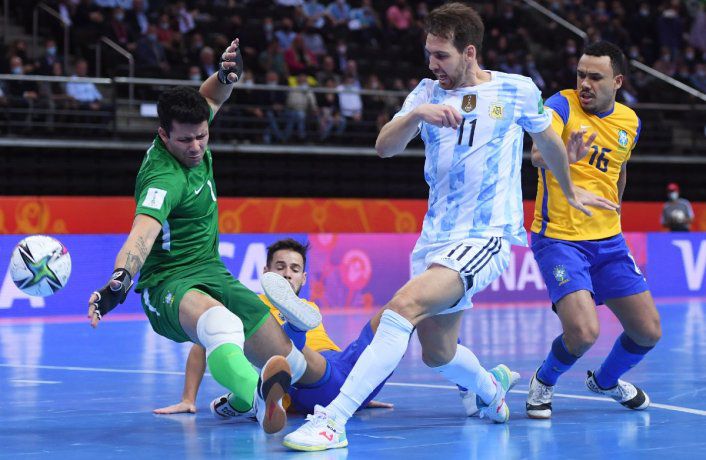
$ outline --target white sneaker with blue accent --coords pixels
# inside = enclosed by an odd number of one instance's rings
[[[516,382],[519,378],[519,374],[510,370],[506,365],[500,364],[489,371],[496,387],[496,395],[490,403],[486,405],[479,397],[477,400],[479,404],[479,418],[488,418],[496,423],[504,423],[509,420],[510,412],[505,400],[506,393],[510,390],[513,380]],[[516,377],[512,374],[517,374]]]
[[[606,389],[599,386],[595,378],[595,374],[591,371],[587,371],[586,387],[592,392],[607,396],[618,402],[625,407],[634,410],[645,410],[650,404],[650,398],[642,389],[628,382],[618,379],[617,383],[614,387]]]
[[[316,405],[313,415],[307,415],[307,422],[295,431],[285,436],[283,443],[284,446],[297,451],[319,451],[337,448],[342,448],[348,446],[344,424],[338,424],[334,416],[328,413],[324,407]]]
[[[321,322],[322,318],[319,310],[297,296],[289,282],[285,278],[278,274],[273,272],[267,272],[262,275],[261,280],[261,285],[266,296],[290,324],[301,331],[306,331],[316,328]]]

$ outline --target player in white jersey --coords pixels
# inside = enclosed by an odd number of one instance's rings
[[[325,408],[317,406],[305,425],[285,437],[284,445],[296,450],[320,450],[348,446],[344,425],[368,394],[395,369],[405,352],[412,332],[416,326],[422,347],[424,363],[451,381],[474,392],[480,407],[480,415],[499,423],[507,421],[509,414],[505,396],[514,374],[503,364],[487,372],[468,348],[457,344],[463,310],[470,308],[472,295],[491,283],[508,265],[510,244],[526,245],[520,183],[523,131],[527,131],[539,146],[550,169],[555,173],[570,204],[590,215],[584,205],[600,205],[596,196],[574,189],[570,180],[566,151],[561,139],[551,128],[551,116],[544,112],[539,91],[529,78],[481,70],[477,61],[483,34],[483,23],[474,9],[461,3],[450,3],[433,10],[426,19],[428,66],[437,77],[436,82],[425,78],[408,97],[402,109],[381,131],[375,147],[380,157],[389,157],[401,152],[420,131],[426,147],[425,178],[430,187],[429,208],[424,220],[422,233],[413,253],[413,278],[399,290],[386,306],[374,338],[351,371],[338,396]]]

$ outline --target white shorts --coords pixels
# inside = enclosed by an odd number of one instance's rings
[[[464,285],[466,293],[456,304],[438,314],[447,314],[472,308],[472,296],[482,290],[499,277],[509,264],[510,254],[510,244],[498,236],[488,238],[471,238],[458,241],[427,245],[416,245],[412,253],[412,277],[416,277],[425,271],[433,264],[442,265],[458,272]]]

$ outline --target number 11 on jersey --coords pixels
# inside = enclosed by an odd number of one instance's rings
[[[473,144],[473,140],[477,121],[475,118],[471,120],[465,119],[458,129],[458,141],[457,145],[461,145],[466,143],[470,148]],[[464,138],[464,133],[467,133],[467,142]],[[465,129],[466,124],[470,125],[470,129]]]

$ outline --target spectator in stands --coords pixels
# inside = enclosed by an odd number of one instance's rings
[[[295,125],[297,129],[297,136],[300,141],[306,140],[306,117],[308,113],[315,115],[319,112],[316,99],[308,84],[308,78],[306,74],[302,73],[297,75],[297,90],[289,91],[286,102],[286,121],[284,133],[284,141],[289,140]]]
[[[179,1],[175,6],[176,17],[178,24],[178,29],[179,33],[183,34],[187,34],[196,28],[195,20],[191,11],[187,10],[186,5],[184,1]]]
[[[126,20],[128,25],[136,36],[141,36],[147,34],[150,22],[147,11],[145,0],[133,0],[132,9],[127,12]]]
[[[39,104],[39,93],[38,86],[35,81],[21,80],[6,80],[7,98],[10,107],[20,110],[10,115],[11,120],[23,123],[29,127],[32,121],[34,114],[34,110]],[[10,68],[10,72],[15,75],[25,75],[25,67],[22,59],[18,56],[12,56],[9,61]]]
[[[668,200],[664,203],[661,218],[661,225],[673,232],[680,232],[689,231],[694,218],[694,213],[691,205],[689,201],[679,196],[680,190],[678,184],[674,183],[670,183],[667,187]]]
[[[70,98],[66,91],[66,83],[54,81],[52,82],[42,82],[40,85],[40,97],[45,101],[49,109],[46,119],[47,123],[47,128],[50,132],[54,131],[56,122],[61,122],[66,119],[66,115],[62,113],[57,114],[57,112],[62,112],[67,108]],[[56,60],[52,67],[51,76],[63,77],[64,73],[62,63]]]
[[[10,45],[5,53],[6,61],[4,61],[1,69],[2,73],[12,73],[10,65],[11,59],[14,56],[19,57],[23,64],[23,73],[27,74],[33,72],[34,67],[28,59],[27,49],[27,45],[25,41],[21,39],[16,39]]]
[[[360,90],[360,83],[350,74],[346,74],[342,84],[338,86],[339,96],[339,104],[342,115],[346,118],[346,122],[351,121],[360,122],[362,118],[363,104],[362,98],[358,91]]]
[[[284,58],[290,73],[293,75],[298,75],[302,73],[309,74],[314,74],[318,67],[317,58],[305,45],[301,34],[296,34],[289,49],[286,50],[284,54]]]
[[[653,63],[652,67],[656,70],[668,76],[674,76],[676,72],[676,65],[672,59],[672,55],[670,49],[666,46],[662,46],[660,50],[660,55],[658,60]]]
[[[41,75],[52,75],[54,64],[58,62],[58,63],[62,64],[62,60],[58,56],[56,41],[52,37],[45,40],[44,48],[44,52],[40,58],[35,63],[34,68],[34,72]]]
[[[700,63],[695,66],[695,71],[690,79],[690,83],[698,90],[702,92],[706,93],[706,64]]]
[[[151,23],[148,27],[147,34],[138,41],[135,53],[136,67],[137,71],[141,76],[156,77],[167,77],[170,69],[169,63],[167,62],[165,49],[159,42],[157,36],[157,27]]]
[[[103,97],[93,82],[89,82],[75,81],[71,81],[66,84],[66,92],[73,106],[83,110],[98,111],[104,110]],[[87,78],[88,64],[85,59],[78,59],[75,64],[75,72],[72,78]]]
[[[345,127],[345,118],[341,115],[338,96],[337,92],[317,93],[317,102],[319,109],[319,140],[324,141],[329,137],[332,131],[337,135],[343,134]],[[330,90],[337,90],[337,83],[333,78],[329,78],[324,81],[324,86]]]
[[[171,23],[171,19],[169,15],[164,13],[159,16],[157,26],[158,24],[157,30],[156,28],[157,34],[158,42],[164,46],[166,50],[167,49],[171,48],[174,38],[174,30]]]
[[[273,71],[281,78],[287,77],[289,73],[285,59],[284,54],[281,50],[278,40],[274,40],[269,42],[266,49],[261,52],[258,57],[258,63],[262,72],[266,72]]]
[[[190,81],[195,82],[202,82],[203,80],[201,69],[197,66],[190,66],[187,73],[187,77]]]
[[[361,43],[368,43],[374,47],[378,46],[380,38],[380,32],[382,28],[381,22],[378,14],[375,10],[373,6],[372,0],[362,0],[360,7],[352,9],[350,13],[350,19],[348,25],[349,29],[353,32],[352,37],[357,41]]]
[[[326,25],[326,21],[325,17],[326,9],[318,0],[306,0],[303,2],[302,9],[304,14],[314,28],[318,29],[322,29]]]
[[[386,10],[386,16],[389,27],[395,31],[406,31],[411,28],[413,21],[413,15],[411,9],[407,3],[407,0],[397,0]]]
[[[198,66],[201,72],[201,81],[203,81],[216,72],[218,69],[213,49],[208,46],[206,46],[201,49],[199,56],[199,64]]]
[[[284,142],[284,137],[280,128],[280,122],[283,119],[286,99],[286,94],[280,90],[274,88],[264,91],[262,101],[266,111],[267,126],[263,135],[263,142],[269,145],[272,141],[279,142]],[[266,73],[266,78],[265,85],[274,87],[279,85],[281,81],[280,76],[275,71],[271,70]]]
[[[76,48],[79,55],[88,56],[91,52],[90,48],[102,34],[105,27],[105,18],[100,8],[90,0],[80,0],[75,10],[72,29],[73,37],[71,42]]]
[[[328,6],[326,10],[326,17],[334,30],[341,30],[347,28],[350,17],[351,8],[346,0],[333,0]]]
[[[293,29],[293,21],[289,18],[284,18],[281,22],[280,27],[276,30],[274,34],[276,39],[279,43],[281,49],[285,50],[289,49],[293,41],[297,34]]]
[[[188,61],[192,63],[200,61],[200,54],[205,45],[204,42],[203,36],[200,32],[195,32],[190,36],[189,40],[189,44],[186,50],[186,54]]]
[[[342,72],[345,72],[347,69],[348,61],[349,61],[347,53],[348,52],[348,48],[345,40],[341,39],[337,41],[336,50],[336,61],[338,69]]]
[[[308,21],[306,26],[302,34],[301,34],[305,49],[307,49],[316,56],[317,59],[326,54],[327,50],[322,36],[313,25],[313,21]]]
[[[689,36],[689,43],[703,53],[706,53],[706,5],[702,1],[695,15],[695,17]]]
[[[340,82],[342,77],[336,72],[336,67],[335,63],[334,58],[329,55],[323,56],[323,58],[320,70],[316,73],[315,78],[319,84],[325,84],[326,80],[333,79],[337,87]]]
[[[133,53],[136,48],[136,37],[135,35],[125,20],[125,12],[123,8],[117,7],[112,10],[110,20],[107,24],[105,32],[105,36],[117,43],[119,46]]]
[[[657,29],[659,45],[668,49],[672,57],[676,56],[680,49],[682,44],[682,39],[684,32],[684,22],[681,16],[679,2],[669,2],[667,6],[662,12],[661,16],[657,20]]]

